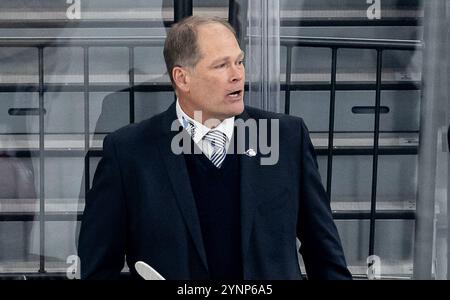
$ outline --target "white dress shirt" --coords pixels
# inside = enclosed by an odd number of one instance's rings
[[[234,128],[234,116],[223,120],[221,123],[214,128],[209,128],[205,126],[201,123],[190,117],[183,111],[179,103],[179,101],[177,98],[176,105],[176,111],[178,119],[181,125],[185,128],[190,124],[186,121],[190,121],[195,127],[195,133],[193,137],[191,136],[193,140],[199,148],[205,155],[210,160],[213,153],[213,148],[210,142],[203,139],[206,134],[211,130],[219,130],[227,136],[226,148],[227,152],[231,140],[233,136]],[[191,131],[187,130],[190,135]]]

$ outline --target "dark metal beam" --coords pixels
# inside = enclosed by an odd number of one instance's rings
[[[373,214],[369,211],[333,211],[333,218],[336,220],[371,220]],[[415,220],[415,211],[396,211],[382,212],[378,211],[375,215],[375,220]]]
[[[330,89],[329,119],[328,143],[327,172],[327,179],[326,190],[328,197],[331,202],[332,174],[333,153],[334,133],[335,111],[336,84],[337,68],[337,48],[332,48],[331,80]]]
[[[398,50],[417,50],[422,48],[422,42],[415,40],[399,40],[377,39],[360,39],[346,38],[302,37],[280,37],[281,45],[285,45],[315,47],[328,47],[326,48],[334,47],[338,48],[371,49]]]
[[[366,27],[399,26],[412,26],[414,27],[419,26],[423,23],[421,18],[385,18],[378,20],[369,20],[361,18],[332,18],[334,19],[326,18],[304,18],[302,19],[281,19],[280,26],[285,27],[334,27],[338,26],[345,27],[355,26],[362,27]]]
[[[331,87],[330,83],[326,82],[293,82],[289,83],[281,83],[280,87],[281,91],[329,91]],[[170,82],[147,82],[136,84],[133,88],[134,92],[173,92],[173,88]],[[89,87],[89,92],[119,92],[130,93],[130,88],[129,83],[117,84],[119,83],[103,84],[99,84],[91,83]],[[44,85],[44,92],[83,92],[84,88],[83,83],[63,84],[50,84],[48,83]],[[35,84],[0,84],[0,93],[23,92],[39,92],[39,85]],[[335,87],[337,91],[376,90],[376,84],[368,82],[358,82],[337,83]],[[422,88],[420,82],[384,82],[381,86],[382,90],[392,90],[396,91],[403,90],[419,90]],[[245,88],[248,92],[248,83]],[[291,103],[287,102],[288,106]]]
[[[193,12],[193,1],[191,0],[174,0],[174,5],[173,3],[174,9],[174,22],[176,23],[183,19],[184,18],[190,16],[192,16]]]
[[[363,210],[347,210],[343,211],[335,210],[333,213],[333,218],[337,220],[370,220],[372,216],[371,212],[368,209],[367,211]],[[396,219],[415,220],[415,211],[405,211],[397,210],[395,211],[377,211],[375,217],[377,220],[382,219]],[[17,222],[36,221],[36,215],[33,213],[0,213],[0,222]],[[78,221],[82,221],[82,212],[78,213],[47,213],[45,218],[45,222]]]
[[[90,187],[90,161],[89,156],[90,138],[89,134],[90,130],[90,121],[89,116],[90,108],[89,110],[90,102],[90,92],[89,87],[90,83],[89,74],[90,74],[89,67],[90,63],[89,58],[89,47],[83,47],[83,72],[84,82],[83,86],[84,100],[84,157],[84,192],[86,196]]]
[[[376,84],[375,114],[374,119],[374,141],[373,152],[372,175],[371,203],[370,214],[371,214],[370,221],[369,248],[369,252],[368,256],[374,255],[375,235],[375,220],[377,211],[376,206],[377,194],[378,172],[379,139],[380,129],[380,114],[381,92],[382,64],[383,53],[381,49],[377,49],[377,54]]]
[[[162,46],[164,43],[164,38],[157,37],[123,38],[119,37],[115,38],[108,37],[76,38],[63,37],[45,38],[32,38],[0,37],[0,47],[65,47],[100,46],[116,47],[133,46]],[[284,46],[301,46],[305,47],[342,48],[369,49],[402,50],[421,50],[423,46],[422,41],[412,40],[399,40],[377,39],[345,38],[287,37],[280,37],[280,43]]]
[[[45,273],[45,156],[44,149],[45,151],[44,140],[45,135],[44,118],[44,57],[44,48],[40,47],[38,49],[38,63],[39,85],[39,250],[40,261],[39,266],[39,273]]]

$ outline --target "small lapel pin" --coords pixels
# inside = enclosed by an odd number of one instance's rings
[[[248,149],[245,153],[247,156],[252,157],[256,156],[256,154],[255,150],[251,149]]]

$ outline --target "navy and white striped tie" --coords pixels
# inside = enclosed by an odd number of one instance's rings
[[[202,138],[207,141],[209,141],[213,149],[212,154],[210,158],[210,161],[218,168],[220,168],[226,156],[226,148],[227,136],[222,132],[218,130],[211,130]]]

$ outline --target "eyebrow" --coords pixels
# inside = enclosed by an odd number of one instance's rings
[[[218,63],[229,59],[231,57],[227,56],[224,56],[226,57],[222,57],[217,59],[212,62],[213,65]],[[244,51],[240,51],[242,52],[238,55],[238,58],[243,58],[245,55]]]

